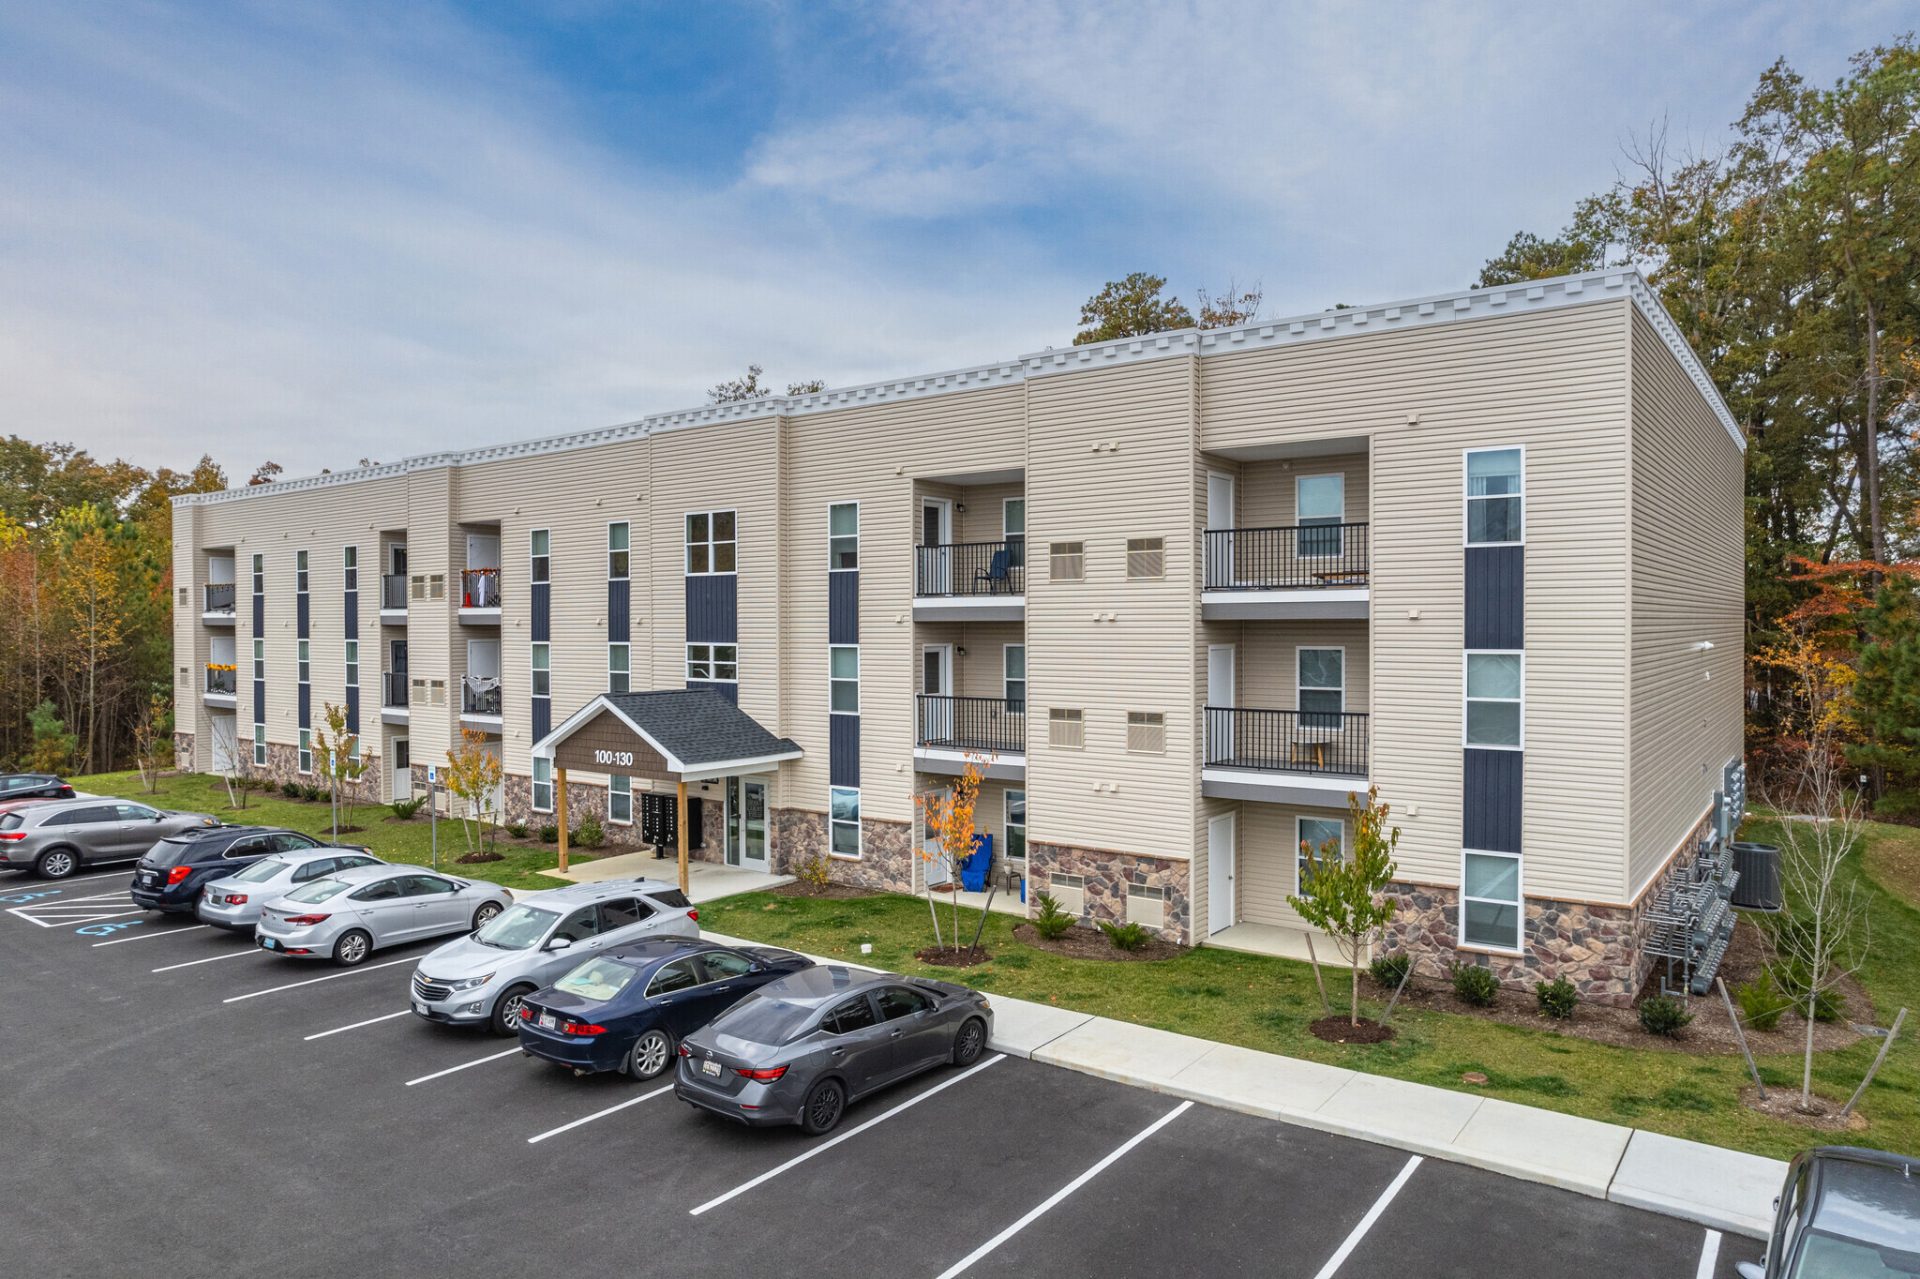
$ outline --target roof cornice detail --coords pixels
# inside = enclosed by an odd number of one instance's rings
[[[1185,329],[1037,352],[1014,360],[810,393],[717,404],[659,414],[613,426],[467,450],[434,453],[387,464],[173,499],[175,506],[205,504],[304,491],[431,470],[597,447],[705,425],[781,416],[797,416],[1019,384],[1027,379],[1184,355],[1210,356],[1617,300],[1630,299],[1669,347],[1738,447],[1745,449],[1745,436],[1699,360],[1644,278],[1635,270],[1618,269],[1454,292],[1398,302],[1333,310],[1212,330]]]

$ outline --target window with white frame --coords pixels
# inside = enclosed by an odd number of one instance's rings
[[[1465,656],[1465,692],[1464,745],[1497,749],[1519,749],[1523,747],[1524,724],[1524,654],[1517,652],[1468,652]]]
[[[306,728],[299,728],[298,733],[298,758],[297,771],[303,775],[311,774],[313,770],[313,755],[311,747],[311,731]]]
[[[253,680],[262,682],[265,678],[265,639],[255,638],[252,643]]]
[[[264,595],[265,582],[264,559],[264,554],[253,554],[251,558],[251,592],[256,597]]]
[[[296,593],[303,595],[309,592],[309,551],[299,549],[296,553]]]
[[[832,787],[830,791],[830,849],[835,856],[856,857],[861,856],[861,827],[860,790],[853,788]]]
[[[829,648],[830,666],[830,712],[840,714],[858,714],[860,709],[859,664],[859,649],[855,646],[836,645]]]
[[[1003,645],[1003,675],[1004,695],[1009,713],[1020,713],[1024,711],[1026,686],[1025,651],[1022,644]]]
[[[1003,537],[1008,553],[1008,562],[1011,567],[1022,567],[1024,563],[1025,526],[1025,498],[1010,498],[1003,501]]]
[[[859,508],[856,503],[840,503],[831,505],[829,511],[830,571],[842,571],[858,569]]]
[[[1339,728],[1344,707],[1344,650],[1340,648],[1314,648],[1302,647],[1297,650],[1297,704],[1301,727],[1320,728]]]
[[[359,688],[359,644],[357,640],[349,639],[344,642],[345,679],[345,688]]]
[[[630,525],[626,522],[616,522],[608,525],[608,580],[627,580],[630,572]]]
[[[736,571],[736,514],[731,510],[691,513],[686,516],[685,570],[688,575],[729,574]]]
[[[535,529],[530,531],[530,568],[529,581],[534,584],[548,583],[550,579],[550,532],[546,529]]]
[[[632,824],[632,779],[628,776],[612,776],[609,782],[609,821],[614,824],[627,825]]]
[[[687,679],[693,681],[737,682],[738,676],[737,646],[722,644],[688,644],[686,661]]]
[[[1132,579],[1152,579],[1164,577],[1165,570],[1164,539],[1159,537],[1131,538],[1127,540],[1127,578]]]
[[[1463,856],[1461,929],[1461,941],[1463,945],[1513,951],[1521,950],[1522,931],[1521,860],[1516,854],[1464,851]]]
[[[297,641],[297,682],[301,684],[310,684],[310,640],[301,639]]]
[[[1524,541],[1524,460],[1522,448],[1508,448],[1473,450],[1466,454],[1465,466],[1466,542],[1470,544],[1518,544]]]
[[[1063,708],[1055,707],[1049,709],[1049,726],[1048,743],[1050,747],[1077,749],[1084,747],[1084,711],[1079,708]]]
[[[1296,482],[1297,554],[1302,557],[1338,556],[1341,552],[1342,532],[1341,525],[1344,520],[1344,473],[1298,476]]]
[[[532,762],[533,769],[531,787],[530,806],[533,811],[545,813],[553,812],[553,804],[552,759],[535,756]]]
[[[1165,752],[1165,728],[1163,712],[1130,711],[1128,715],[1126,748],[1129,753],[1157,754]]]
[[[358,591],[358,547],[348,546],[343,549],[343,590],[348,591]]]
[[[1049,580],[1053,582],[1080,581],[1084,579],[1085,565],[1084,542],[1054,542],[1049,544]]]
[[[348,760],[355,765],[361,762],[361,747],[359,735],[355,734],[348,737]]]
[[[261,723],[254,723],[253,728],[253,761],[256,766],[265,766],[268,761],[268,754],[265,725]]]
[[[1345,826],[1343,821],[1336,819],[1305,817],[1297,817],[1296,834],[1296,896],[1311,896],[1311,872],[1313,855],[1325,857],[1329,843],[1341,860],[1345,859]]]
[[[1026,793],[1022,790],[1009,790],[1005,793],[1004,810],[1004,830],[1005,856],[1014,860],[1024,860],[1026,856],[1027,816]]]
[[[531,696],[540,697],[550,697],[550,644],[546,642],[531,643],[530,671],[531,677],[530,684]]]
[[[611,643],[608,649],[608,692],[613,693],[627,693],[630,687],[630,645],[626,643]]]

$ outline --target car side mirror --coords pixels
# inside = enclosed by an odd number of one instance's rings
[[[1743,1279],[1765,1279],[1765,1273],[1763,1268],[1760,1264],[1751,1262],[1738,1262],[1736,1266],[1736,1273]]]
[[[573,943],[571,938],[563,936],[551,938],[544,949],[553,952],[563,951],[572,947]]]
[[[766,969],[763,965],[757,963],[749,965],[749,973],[754,974],[764,973]]]

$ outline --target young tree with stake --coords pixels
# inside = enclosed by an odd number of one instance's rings
[[[1401,831],[1386,824],[1391,808],[1378,800],[1378,787],[1372,787],[1364,798],[1351,793],[1347,802],[1354,835],[1352,856],[1343,858],[1339,839],[1331,839],[1317,849],[1303,840],[1301,850],[1308,862],[1302,873],[1302,894],[1288,896],[1289,905],[1311,926],[1329,935],[1351,969],[1350,1025],[1358,1026],[1359,972],[1365,950],[1381,938],[1396,909],[1394,899],[1383,895],[1398,871],[1393,856]]]

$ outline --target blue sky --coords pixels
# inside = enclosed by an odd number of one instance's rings
[[[605,424],[702,402],[705,387],[758,361],[776,383],[815,375],[835,384],[964,366],[1071,341],[1080,302],[1106,280],[1140,268],[1166,275],[1178,293],[1259,280],[1274,316],[1464,287],[1516,229],[1555,230],[1576,198],[1613,180],[1626,142],[1664,117],[1676,141],[1716,145],[1765,66],[1779,55],[1822,83],[1841,73],[1847,55],[1913,25],[1903,4],[1084,4],[260,4],[0,0],[0,376],[9,431],[177,467],[211,451],[239,479],[266,457],[295,473]]]

